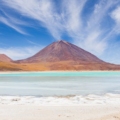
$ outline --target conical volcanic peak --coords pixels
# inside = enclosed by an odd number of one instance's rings
[[[56,42],[64,42],[64,40],[59,40]]]
[[[54,70],[76,70],[74,71],[79,70],[120,70],[120,66],[119,65],[115,65],[113,64],[107,63],[101,60],[94,55],[82,49],[75,45],[63,40],[59,40],[59,41],[54,42],[43,49],[39,52],[33,56],[29,58],[22,60],[15,61],[9,64],[8,63],[6,68],[6,62],[5,65],[0,68],[2,70],[15,70],[32,71],[41,71],[45,70],[49,71]]]
[[[56,42],[59,42],[57,43],[64,44],[70,44],[66,41],[64,40],[60,40]]]
[[[7,56],[4,54],[0,54],[0,62],[12,62],[12,59]]]
[[[81,62],[92,63],[90,62],[95,63],[93,62],[98,63],[103,63],[103,61],[97,58],[97,57],[90,53],[78,47],[77,46],[63,40],[59,40],[59,41],[54,42],[43,49],[39,52],[33,56],[27,59],[19,61],[22,62],[29,62],[33,63],[36,62],[34,63],[39,62],[52,62],[67,61],[74,61]]]

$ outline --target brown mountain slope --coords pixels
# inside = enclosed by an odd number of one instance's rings
[[[70,71],[87,71],[102,70],[102,71],[105,70],[113,70],[111,71],[116,70],[120,70],[120,66],[116,65],[108,64],[104,64],[92,63],[80,64],[76,64],[71,62],[65,61],[66,62],[61,62],[45,63],[10,63],[0,62],[0,71],[67,71],[65,70]]]
[[[12,62],[12,59],[7,56],[4,54],[0,54],[0,62]]]
[[[90,53],[72,44],[65,41],[61,41],[63,40],[59,41],[53,43],[46,47],[42,50],[33,56],[27,59],[19,61],[19,62],[23,63],[23,62],[27,63],[31,63],[46,62],[53,62],[68,61],[74,61],[84,63],[103,63],[103,61],[97,58],[97,57]]]

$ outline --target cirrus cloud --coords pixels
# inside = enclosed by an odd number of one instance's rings
[[[109,45],[109,41],[108,41],[111,37],[111,35],[115,33],[116,26],[118,27],[118,24],[119,24],[120,24],[120,16],[119,18],[120,9],[119,7],[114,9],[115,6],[120,4],[120,0],[99,0],[89,8],[91,11],[87,13],[89,15],[83,15],[83,12],[87,9],[86,6],[87,5],[89,0],[62,0],[60,1],[56,4],[55,0],[29,0],[29,3],[28,0],[2,0],[2,5],[10,8],[14,10],[19,14],[33,20],[35,20],[38,22],[38,26],[40,27],[42,26],[46,28],[52,36],[56,39],[62,39],[63,34],[65,34],[72,38],[73,42],[86,50],[95,54],[98,56],[102,55],[108,46]],[[1,21],[14,29],[19,32],[23,34],[25,33],[24,29],[18,26],[24,21],[20,21],[17,23],[13,22],[14,20],[17,21],[17,17],[15,17],[8,22],[8,18],[1,20]],[[103,27],[108,18],[107,17],[111,15],[109,14],[111,13],[112,18],[117,24],[117,25],[116,25],[112,27]],[[24,25],[29,26],[28,24],[24,24]],[[111,9],[113,9],[114,10],[112,12]]]

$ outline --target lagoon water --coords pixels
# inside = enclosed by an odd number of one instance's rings
[[[91,94],[102,95],[107,93],[111,93],[120,94],[120,72],[33,72],[29,73],[25,72],[27,73],[6,73],[0,74],[0,96],[45,96],[59,96],[78,95],[86,95]]]

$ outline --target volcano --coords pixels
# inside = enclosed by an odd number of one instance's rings
[[[105,62],[101,60],[97,57],[89,52],[86,51],[79,47],[75,45],[70,43],[63,40],[61,40],[59,41],[54,42],[43,49],[31,57],[27,58],[27,59],[15,61],[15,63],[22,64],[20,65],[25,64],[24,67],[26,66],[26,70],[34,70],[38,71],[41,70],[49,70],[47,71],[56,70],[91,70],[120,70],[120,65],[116,65]]]
[[[19,62],[33,63],[44,62],[54,62],[67,61],[71,61],[85,63],[102,63],[104,62],[92,54],[78,47],[77,46],[65,41],[61,40],[56,42],[55,42],[46,47],[39,52],[33,56],[24,60],[20,60]]]
[[[43,49],[31,57],[30,57],[26,59],[14,61],[12,60],[7,56],[3,54],[0,54],[0,71],[60,71],[58,70],[67,71],[73,70],[71,71],[83,71],[89,70],[87,71],[98,70],[120,70],[120,65],[111,64],[104,61],[103,61],[94,55],[89,52],[88,52],[77,46],[68,42],[61,40],[59,41],[54,42]]]

